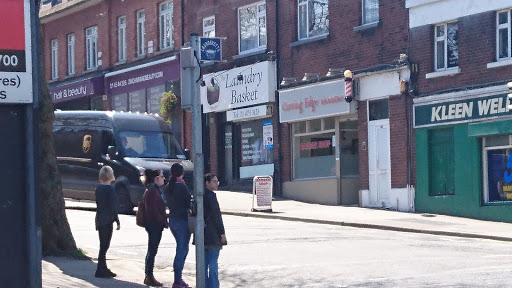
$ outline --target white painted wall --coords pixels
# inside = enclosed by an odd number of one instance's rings
[[[415,195],[415,189],[412,185],[404,188],[392,188],[389,192],[389,201],[385,203],[385,207],[405,212],[411,212],[415,211],[414,201]],[[372,204],[370,202],[370,195],[369,190],[359,190],[360,197],[360,201],[359,205],[362,207],[368,207],[383,208],[382,203]]]
[[[462,17],[489,11],[502,10],[500,9],[512,8],[512,1],[508,0],[406,0],[406,6],[409,10],[409,27],[412,28],[420,26],[446,22]]]
[[[359,100],[362,101],[380,98],[387,96],[400,94],[399,86],[400,77],[399,71],[395,71],[391,72],[375,74],[361,77],[358,77],[359,85]]]

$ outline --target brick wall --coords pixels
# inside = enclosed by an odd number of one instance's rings
[[[403,95],[397,95],[389,98],[389,111],[390,133],[390,141],[391,175],[391,188],[402,188],[407,186],[408,168],[407,164],[409,159],[408,142],[408,116],[407,109],[408,99]]]
[[[368,149],[369,145],[368,142],[368,135],[367,112],[367,102],[359,102],[358,115],[358,129],[359,153],[359,184],[361,190],[369,189],[369,176]]]
[[[512,67],[511,65],[490,69],[487,68],[487,64],[496,61],[496,13],[492,11],[460,18],[458,20],[459,40],[458,44],[459,50],[459,67],[462,73],[452,76],[447,76],[430,79],[426,79],[425,75],[434,71],[434,25],[427,25],[411,29],[411,61],[420,64],[418,83],[418,94],[429,94],[438,91],[442,91],[449,90],[454,88],[505,81],[512,79]]]

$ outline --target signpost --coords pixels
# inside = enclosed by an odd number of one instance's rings
[[[38,1],[22,0],[0,0],[0,135],[3,135],[0,144],[0,182],[2,186],[0,197],[0,229],[5,232],[0,243],[2,257],[0,261],[0,282],[3,287],[41,287],[41,227],[37,212],[38,168],[38,130],[39,66],[38,51],[32,47],[32,43],[37,43],[38,33]]]

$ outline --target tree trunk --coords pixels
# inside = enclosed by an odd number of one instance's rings
[[[44,58],[41,56],[41,93],[39,103],[39,119],[40,167],[41,210],[42,248],[43,255],[60,255],[69,254],[77,250],[76,244],[71,231],[65,212],[65,204],[62,191],[62,187],[53,141],[53,135],[54,107],[48,90],[46,84],[44,72]],[[43,43],[41,36],[39,43]],[[42,29],[40,29],[40,36],[42,33]]]

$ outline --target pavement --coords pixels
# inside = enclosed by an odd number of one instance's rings
[[[476,238],[512,242],[512,224],[508,223],[488,221],[434,214],[429,214],[402,212],[380,209],[343,206],[331,206],[307,203],[285,199],[273,199],[270,212],[253,211],[253,195],[247,192],[217,191],[217,196],[223,214],[247,217],[253,217],[341,226],[408,232],[471,238]],[[146,287],[140,282],[144,277],[143,269],[144,265],[143,259],[136,261],[124,259],[109,260],[109,267],[119,275],[114,279],[98,279],[93,276],[96,265],[92,260],[80,260],[58,257],[45,257],[42,262],[43,287]],[[95,203],[91,202],[70,200],[66,199],[66,209],[95,210]],[[173,268],[167,267],[162,270],[168,270]]]

